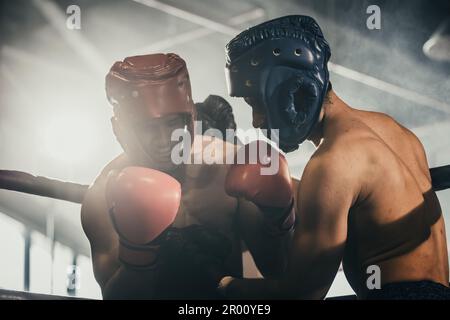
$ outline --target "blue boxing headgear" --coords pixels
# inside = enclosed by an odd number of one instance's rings
[[[291,15],[268,21],[248,29],[238,35],[227,44],[226,49],[227,56],[226,73],[229,95],[256,99],[264,107],[267,121],[268,129],[279,129],[279,141],[281,149],[286,152],[294,150],[309,136],[318,120],[322,104],[327,92],[329,81],[329,75],[327,64],[331,54],[329,46],[325,39],[319,26],[313,18],[300,15]]]

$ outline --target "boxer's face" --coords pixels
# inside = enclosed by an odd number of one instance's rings
[[[266,129],[268,128],[267,119],[264,107],[262,103],[258,98],[252,97],[244,97],[244,99],[248,105],[252,108],[252,120],[253,127],[257,128]],[[308,110],[308,108],[304,94],[304,91],[298,90],[294,95],[294,104],[297,111],[306,113]],[[323,117],[323,108],[322,108],[318,122],[320,122]],[[329,101],[329,91],[326,97],[327,101]]]
[[[257,98],[251,97],[244,97],[244,99],[248,105],[252,107],[252,124],[254,128],[268,129],[268,124],[264,106],[261,101]],[[294,103],[298,112],[307,112],[307,106],[305,102],[305,99],[300,90],[294,95]],[[312,141],[316,146],[319,142],[321,138],[316,136],[318,135],[317,128],[317,124],[314,129],[306,139]],[[324,109],[322,108],[319,116],[318,123],[321,122],[324,116]],[[328,100],[328,94],[327,97]]]
[[[171,159],[172,150],[180,141],[171,141],[171,137],[173,132],[178,129],[189,130],[190,123],[192,120],[190,115],[183,113],[178,113],[164,116],[160,118],[150,119],[136,119],[132,121],[123,119],[119,119],[119,125],[127,131],[134,133],[125,137],[125,134],[117,133],[119,141],[123,141],[124,148],[129,156],[141,165],[163,171],[171,171],[177,167]],[[137,148],[138,145],[142,148]]]

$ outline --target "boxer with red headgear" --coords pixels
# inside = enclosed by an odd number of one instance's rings
[[[259,229],[268,226],[255,204],[247,200],[230,196],[225,191],[225,180],[230,166],[221,164],[174,164],[171,160],[171,152],[177,141],[171,141],[172,132],[177,129],[183,129],[195,139],[190,150],[182,150],[194,158],[200,151],[205,157],[205,150],[216,151],[215,145],[234,151],[236,147],[216,138],[207,138],[193,133],[193,122],[196,117],[195,105],[192,100],[189,76],[184,60],[174,54],[156,54],[127,58],[123,61],[115,63],[106,77],[106,94],[115,111],[112,120],[113,130],[124,152],[105,167],[87,193],[82,208],[82,225],[91,244],[94,273],[105,298],[212,298],[216,296],[216,282],[225,274],[243,276],[241,239],[250,250],[261,272],[267,276],[281,271],[283,262],[277,263],[277,254],[286,242],[286,236],[276,236],[272,239],[265,239]],[[211,103],[210,110],[226,109],[228,103],[219,97],[206,99],[201,108],[203,113]],[[226,151],[215,155],[225,159]]]
[[[184,60],[175,54],[153,54],[155,55],[136,56],[127,58],[122,62],[115,63],[106,77],[106,91],[108,99],[114,108],[114,116],[112,122],[114,133],[125,151],[138,165],[149,166],[164,171],[174,170],[173,163],[170,158],[171,152],[177,141],[171,141],[171,133],[178,128],[186,128],[193,138],[193,123],[195,116],[195,108],[192,100],[189,76]]]

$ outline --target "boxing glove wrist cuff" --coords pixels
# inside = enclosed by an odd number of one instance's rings
[[[155,268],[158,263],[158,254],[161,240],[166,233],[165,231],[155,239],[150,242],[146,244],[139,244],[133,243],[127,240],[125,236],[121,233],[117,225],[115,217],[113,208],[111,208],[109,212],[112,223],[115,230],[119,237],[119,259],[122,264],[127,267],[137,269],[151,269]]]
[[[286,209],[272,208],[261,208],[264,213],[265,229],[268,234],[272,236],[282,236],[290,232],[294,229],[296,217],[295,216],[295,212],[294,199],[292,199],[290,205]],[[281,211],[274,215],[274,210]]]
[[[119,259],[121,263],[125,266],[129,268],[136,269],[154,269],[159,263],[159,245],[151,245],[139,246],[133,245],[131,246],[124,241],[124,239],[119,239]]]

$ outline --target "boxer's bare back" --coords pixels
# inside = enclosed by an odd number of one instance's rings
[[[307,203],[331,202],[330,210],[341,216],[332,219],[338,224],[334,241],[323,243],[324,247],[340,247],[336,256],[343,258],[344,271],[349,282],[360,298],[366,296],[368,290],[366,280],[373,272],[366,269],[372,264],[380,268],[381,285],[395,282],[428,280],[448,286],[449,276],[445,228],[439,202],[432,188],[425,151],[417,137],[385,114],[352,109],[334,95],[334,102],[325,113],[323,128],[323,139],[304,172],[299,191],[299,203],[305,197],[312,196]],[[302,223],[298,232],[300,236],[309,233],[309,223]],[[318,176],[326,177],[329,181],[315,180]],[[313,195],[310,190],[322,190]],[[330,265],[322,265],[323,269],[328,269]],[[303,241],[301,236],[296,241]]]

